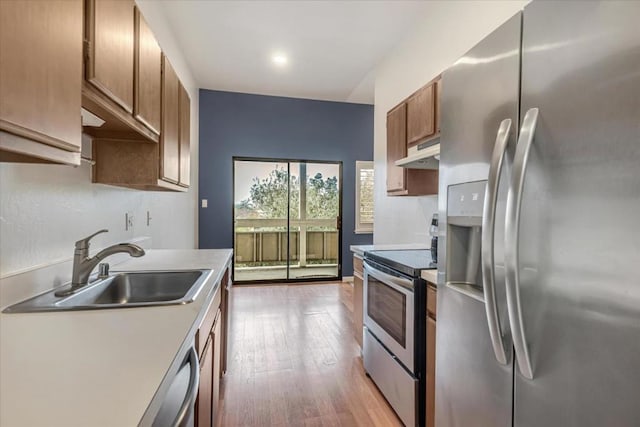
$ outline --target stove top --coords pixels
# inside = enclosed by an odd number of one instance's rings
[[[433,262],[430,249],[422,250],[374,250],[365,252],[365,257],[372,260],[413,277],[419,277],[421,270],[433,269],[437,269],[437,264]]]

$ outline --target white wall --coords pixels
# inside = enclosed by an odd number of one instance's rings
[[[524,7],[528,1],[515,0],[507,1],[432,1],[423,22],[398,45],[376,68],[374,120],[375,204],[374,244],[397,243],[425,243],[429,241],[428,229],[432,215],[438,209],[437,196],[413,197],[387,197],[386,189],[386,112],[443,71],[494,29]]]
[[[145,0],[140,2],[140,7],[162,48],[168,56],[191,97],[191,188],[185,193],[145,192],[91,183],[91,166],[84,162],[78,167],[51,165],[35,165],[0,163],[0,277],[5,277],[21,271],[71,258],[75,241],[104,227],[111,231],[96,238],[95,248],[138,236],[151,236],[153,248],[195,248],[197,244],[198,125],[198,88],[183,56],[166,24],[161,3]],[[134,228],[125,232],[125,212],[133,213]],[[147,209],[152,217],[151,226],[146,225]]]

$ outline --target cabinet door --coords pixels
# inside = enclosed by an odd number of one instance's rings
[[[363,330],[363,279],[360,275],[360,273],[354,271],[354,285],[353,298],[354,334],[358,343],[362,348]]]
[[[387,191],[396,191],[405,189],[405,185],[406,169],[395,166],[395,161],[400,159],[406,156],[406,117],[407,107],[404,103],[387,113]]]
[[[160,143],[160,178],[167,181],[178,184],[179,179],[179,170],[180,166],[179,153],[179,80],[173,68],[167,58],[163,54],[162,91],[162,129]]]
[[[228,364],[228,341],[230,334],[230,321],[231,317],[229,312],[230,310],[232,293],[229,285],[229,281],[231,276],[229,267],[225,272],[221,285],[222,295],[221,308],[223,321],[221,327],[222,327],[221,362],[221,374],[226,373]]]
[[[432,284],[428,282],[427,291],[427,310],[430,315],[435,319],[437,318],[437,312],[436,314],[437,306],[437,290],[436,285],[432,285]]]
[[[186,187],[190,186],[190,99],[185,88],[180,83],[179,106],[179,156],[180,160],[179,181],[179,185]]]
[[[196,423],[197,427],[212,427],[212,397],[213,375],[213,342],[210,337],[205,346],[205,349],[200,361],[200,380],[196,405]]]
[[[87,0],[87,38],[88,44],[86,78],[94,86],[129,113],[133,113],[134,83],[134,0]]]
[[[80,117],[82,76],[82,2],[78,0],[33,1],[0,1],[0,130],[25,139],[14,143],[11,151],[26,153],[20,148],[28,145],[37,149],[42,144],[43,151],[56,152],[50,146],[73,152],[79,152],[81,144],[81,121]],[[7,135],[0,133],[3,149],[11,138]],[[40,157],[47,160],[46,155]]]
[[[428,316],[427,319],[427,358],[426,363],[427,373],[426,377],[427,381],[426,388],[426,427],[435,427],[435,366],[436,344],[436,321],[432,318]]]
[[[407,100],[407,143],[412,144],[429,137],[435,134],[435,88],[433,83],[419,90]]]
[[[218,310],[217,318],[212,331],[213,347],[213,369],[212,392],[212,416],[213,424],[216,425],[216,421],[218,414],[218,407],[220,396],[220,382],[222,374],[222,318],[221,311]]]
[[[161,118],[161,77],[162,55],[160,47],[140,11],[136,7],[135,14],[135,48],[134,67],[135,71],[134,88],[134,114],[137,120],[141,122],[156,134],[160,134]]]

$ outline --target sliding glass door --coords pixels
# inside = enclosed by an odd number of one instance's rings
[[[340,259],[341,227],[342,165],[338,162],[320,162],[235,158],[234,166],[234,282],[265,282],[329,280],[341,277]]]
[[[289,229],[288,224],[289,198],[289,164],[284,162],[256,161],[234,160],[234,281],[284,280],[288,278]]]

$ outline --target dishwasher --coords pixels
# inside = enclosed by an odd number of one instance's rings
[[[195,347],[191,347],[184,359],[168,390],[162,405],[152,424],[153,427],[190,427],[194,426],[194,409],[199,387],[199,366],[198,357]]]

